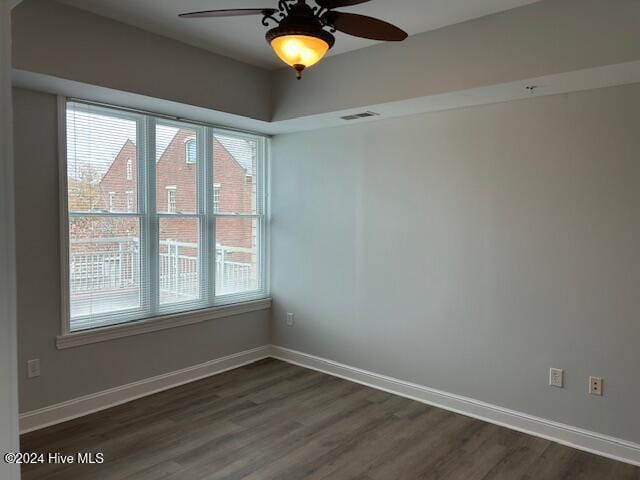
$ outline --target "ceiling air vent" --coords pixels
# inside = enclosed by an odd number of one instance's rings
[[[359,119],[376,116],[379,116],[380,114],[375,112],[369,111],[364,112],[340,117],[342,119],[346,121],[358,120]]]

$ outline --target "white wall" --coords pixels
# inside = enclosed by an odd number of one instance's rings
[[[632,441],[640,441],[638,366],[640,362],[640,248],[640,135],[640,84],[450,111],[275,137],[273,144],[272,193],[272,270],[274,343],[383,374]],[[586,395],[588,375],[604,376],[605,394],[602,398]],[[549,367],[565,368],[566,389],[547,387]],[[294,328],[284,325],[285,311],[297,314]]]
[[[74,398],[202,363],[237,352],[269,344],[269,311],[265,310],[166,330],[62,350],[55,349],[55,337],[60,334],[61,314],[59,190],[58,175],[57,98],[53,95],[18,89],[14,89],[16,215],[17,263],[17,296],[20,412],[26,412]],[[26,375],[26,361],[33,358],[41,359],[42,376],[30,379]]]
[[[12,1],[0,0],[0,453],[19,451],[18,432],[18,422],[16,356],[15,275],[15,251],[13,193],[12,111],[11,107],[12,99],[10,70],[11,58],[10,7],[18,2]],[[7,464],[0,458],[0,478],[8,480],[20,478],[19,471],[16,465]]]

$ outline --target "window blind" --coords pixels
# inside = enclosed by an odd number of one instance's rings
[[[68,291],[69,331],[76,331],[266,297],[265,266],[265,138],[257,135],[239,134],[205,126],[69,100],[66,115],[67,152],[66,159],[68,222]]]

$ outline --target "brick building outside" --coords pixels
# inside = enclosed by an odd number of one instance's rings
[[[81,298],[82,292],[120,290],[139,285],[140,238],[138,220],[117,214],[137,212],[137,188],[136,145],[128,138],[100,179],[95,171],[69,187],[71,209],[86,211],[103,211],[113,213],[113,217],[90,220],[84,219],[70,222],[72,287]],[[183,215],[197,213],[198,171],[195,133],[187,129],[171,129],[165,137],[166,148],[158,154],[156,166],[156,209],[159,214],[159,237],[161,304],[198,298],[200,285],[199,278],[199,219]],[[255,213],[255,184],[256,162],[255,146],[249,141],[215,135],[213,142],[214,173],[211,208],[218,213]],[[251,218],[218,217],[216,221],[216,293],[221,294],[256,289],[257,277],[255,257],[256,225]],[[82,281],[88,278],[87,284],[83,286]]]
[[[158,213],[176,213],[176,218],[163,218],[160,222],[160,241],[173,240],[186,243],[198,243],[198,225],[196,220],[178,216],[197,212],[197,181],[196,140],[193,131],[181,129],[175,135],[157,160],[156,169],[156,209]],[[213,150],[214,166],[213,206],[215,212],[228,213],[254,213],[254,159],[248,158],[236,159],[223,144],[222,137],[215,137]],[[137,208],[136,146],[128,139],[100,181],[99,186],[102,209],[112,212],[135,212]],[[249,248],[253,246],[253,229],[250,221],[230,218],[218,221],[216,244],[223,246]]]

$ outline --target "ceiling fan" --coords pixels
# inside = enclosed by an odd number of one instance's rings
[[[338,31],[355,36],[374,40],[389,41],[402,41],[409,35],[401,29],[387,22],[368,16],[336,11],[334,9],[365,3],[372,0],[314,0],[317,6],[311,6],[304,0],[278,0],[278,8],[250,8],[201,11],[179,14],[183,18],[203,18],[254,15],[262,15],[262,24],[267,27],[272,21],[276,26],[266,32],[266,39],[280,59],[295,69],[297,78],[301,79],[303,70],[319,62],[335,42],[334,32]]]

